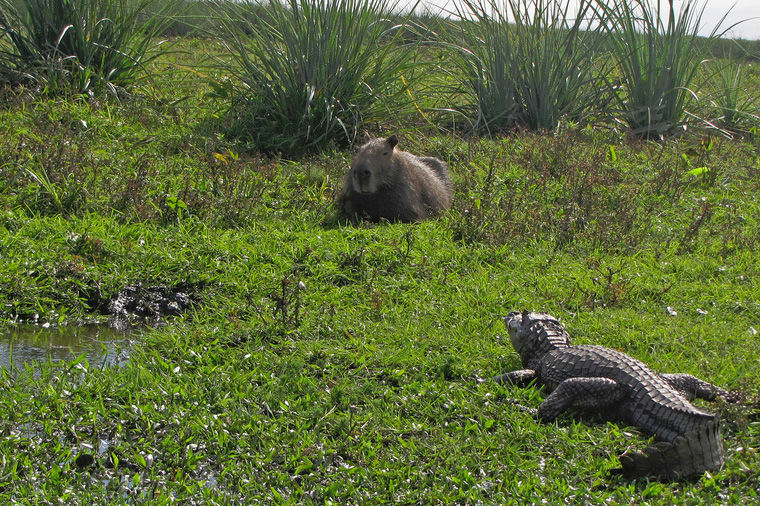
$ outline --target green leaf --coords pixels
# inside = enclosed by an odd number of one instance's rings
[[[295,473],[297,475],[304,474],[312,470],[314,466],[313,462],[309,459],[305,457],[303,462],[296,468]]]
[[[174,196],[166,196],[166,206],[175,211],[180,210],[187,210],[187,206],[181,198]]]
[[[608,157],[612,163],[617,162],[617,157],[615,147],[609,144],[608,149]]]
[[[708,174],[710,172],[710,168],[706,167],[702,166],[704,167],[700,167],[692,169],[688,171],[687,170],[687,174],[694,176],[700,176]]]

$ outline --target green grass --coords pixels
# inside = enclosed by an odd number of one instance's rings
[[[711,45],[729,27],[722,26],[725,16],[712,28],[707,37],[699,37],[699,30],[705,26],[702,19],[705,5],[695,0],[688,0],[677,9],[672,0],[636,0],[632,2],[614,0],[599,3],[599,17],[612,47],[612,57],[616,62],[620,80],[608,82],[614,90],[620,118],[628,127],[633,134],[646,138],[656,138],[673,133],[673,130],[684,125],[686,118],[686,110],[693,98],[697,97],[692,84]]]
[[[602,97],[602,82],[599,77],[601,70],[594,68],[595,60],[602,52],[598,33],[602,27],[589,2],[581,2],[577,12],[570,12],[570,3],[562,0],[542,0],[535,2],[512,0],[503,4],[493,1],[468,1],[456,7],[457,20],[450,26],[447,44],[453,46],[454,66],[460,71],[462,93],[470,100],[468,105],[474,112],[466,112],[476,130],[495,132],[522,127],[534,130],[552,130],[561,120],[576,121],[599,108]]]
[[[142,0],[138,1],[126,0],[1,0],[0,5],[0,84],[23,85],[50,94],[100,94],[107,92],[117,95],[146,77],[143,72],[146,64],[167,50],[154,38],[165,29],[172,16],[178,13],[178,2],[170,0]]]
[[[228,135],[244,140],[254,149],[272,153],[300,154],[323,149],[332,145],[344,146],[354,143],[361,126],[388,115],[387,107],[409,107],[402,74],[411,72],[409,64],[415,53],[411,45],[401,52],[394,49],[402,34],[389,18],[396,4],[387,0],[334,0],[317,4],[308,0],[275,1],[268,4],[264,15],[251,15],[264,11],[257,2],[230,3],[225,1],[219,2],[221,34],[233,62],[221,61],[220,68],[233,77],[217,90],[229,100],[229,110],[226,118]]]
[[[711,63],[710,68],[711,72],[705,77],[713,82],[713,90],[709,97],[709,103],[714,117],[710,120],[715,124],[731,132],[741,132],[746,131],[760,124],[760,119],[757,98],[747,87],[748,75],[750,71],[747,66],[743,66],[734,60],[720,60]]]
[[[523,133],[490,141],[402,129],[402,142],[413,152],[438,156],[449,162],[455,185],[455,206],[438,220],[417,224],[338,226],[333,202],[352,153],[334,150],[292,161],[249,154],[214,130],[208,119],[219,110],[198,73],[177,74],[216,50],[210,42],[190,40],[181,43],[186,52],[165,56],[148,97],[123,103],[35,98],[6,91],[0,113],[0,320],[76,321],[94,313],[125,284],[140,281],[188,286],[197,303],[193,311],[161,328],[141,329],[126,366],[101,370],[82,360],[0,372],[0,501],[5,502],[348,502],[559,502],[744,503],[756,501],[760,482],[757,342],[760,329],[758,162],[757,140],[688,137],[659,144],[626,140],[607,130],[561,128],[550,135]],[[742,394],[743,405],[703,405],[721,413],[727,460],[724,470],[695,480],[668,483],[630,482],[607,474],[624,448],[647,445],[635,429],[587,415],[568,415],[551,424],[539,424],[516,405],[539,406],[542,392],[477,381],[520,366],[500,318],[510,310],[543,309],[561,318],[576,342],[600,344],[623,350],[660,371],[691,373]]]

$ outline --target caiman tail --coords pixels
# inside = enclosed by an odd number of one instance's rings
[[[724,462],[723,444],[719,434],[719,420],[717,415],[714,420],[710,420],[697,429],[679,436],[672,442],[658,442],[651,445],[642,451],[627,451],[620,456],[621,467],[613,471],[630,478],[645,477],[651,477],[665,480],[682,478],[720,469]]]

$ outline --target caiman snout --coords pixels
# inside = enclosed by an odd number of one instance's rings
[[[519,353],[523,348],[523,344],[520,335],[520,330],[523,320],[522,314],[517,311],[512,311],[503,319],[507,328],[510,339],[514,347]]]
[[[506,326],[507,326],[508,330],[513,331],[517,331],[522,322],[522,314],[518,311],[513,311],[503,318]]]

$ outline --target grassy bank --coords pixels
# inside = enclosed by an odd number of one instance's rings
[[[663,143],[630,140],[613,130],[561,128],[551,134],[518,133],[493,140],[430,133],[389,121],[377,133],[399,130],[404,149],[441,157],[450,164],[455,186],[455,207],[438,220],[414,225],[386,224],[351,227],[337,223],[333,201],[352,153],[338,149],[295,160],[249,153],[219,133],[212,118],[221,110],[197,72],[179,73],[212,50],[209,42],[188,40],[181,51],[153,64],[164,71],[130,100],[34,98],[7,90],[0,113],[0,320],[69,323],[100,312],[123,285],[138,282],[183,286],[196,303],[192,311],[161,328],[140,330],[127,366],[99,370],[82,360],[0,372],[0,497],[4,502],[279,501],[302,502],[482,502],[541,501],[690,503],[705,502],[743,503],[757,499],[760,435],[758,416],[760,303],[758,248],[760,241],[758,141],[689,136]],[[542,393],[477,381],[520,366],[500,320],[509,310],[542,309],[561,317],[577,343],[601,344],[623,350],[661,371],[691,373],[739,393],[743,404],[708,406],[722,414],[727,463],[722,471],[692,481],[652,483],[607,476],[623,449],[647,444],[636,430],[589,415],[541,425],[515,404],[538,407]]]

